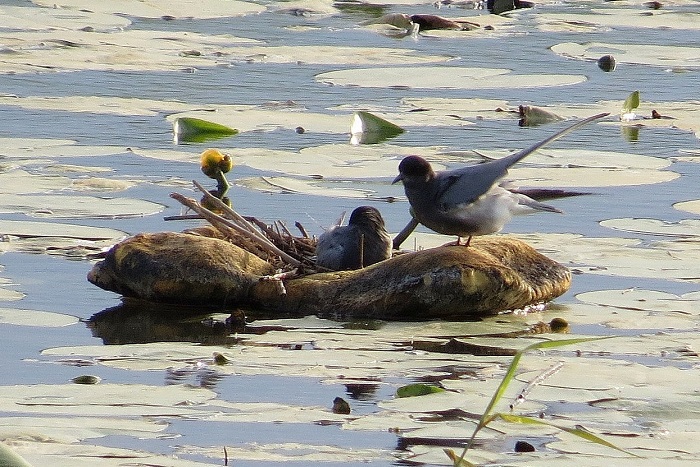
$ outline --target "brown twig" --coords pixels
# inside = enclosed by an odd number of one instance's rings
[[[296,267],[302,264],[300,261],[281,250],[266,238],[257,232],[254,227],[234,211],[209,193],[195,181],[194,184],[206,195],[210,195],[215,206],[221,209],[226,213],[234,217],[236,223],[204,208],[195,200],[184,196],[178,193],[171,193],[171,197],[202,216],[216,227],[223,225],[233,230],[240,235],[254,242],[258,247],[267,252],[278,256],[288,263]],[[242,224],[238,222],[239,218]]]
[[[301,223],[297,221],[296,223],[295,221],[295,225],[302,235],[303,238],[309,238],[309,236],[306,230]]]

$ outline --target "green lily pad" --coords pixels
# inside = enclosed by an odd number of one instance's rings
[[[220,124],[197,118],[183,117],[177,117],[173,123],[173,127],[174,139],[176,143],[185,142],[203,142],[216,139],[219,139],[238,134],[238,130]]]
[[[634,91],[626,98],[623,104],[622,109],[624,113],[631,112],[639,106],[640,102],[640,96],[639,91]]]
[[[443,392],[445,391],[444,389],[434,385],[430,385],[417,383],[400,387],[396,391],[396,396],[400,398],[421,396]]]
[[[0,443],[0,465],[11,467],[32,467],[31,465],[8,446],[4,443]]]
[[[351,144],[375,144],[396,136],[406,131],[399,126],[369,112],[363,111],[358,111],[354,113],[350,132],[352,136]]]

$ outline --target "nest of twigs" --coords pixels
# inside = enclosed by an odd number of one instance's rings
[[[315,263],[315,251],[317,239],[309,236],[304,228],[299,222],[294,223],[301,235],[295,236],[282,221],[278,221],[271,225],[266,224],[254,217],[244,217],[210,193],[197,182],[193,181],[198,190],[202,192],[207,203],[212,209],[207,208],[194,199],[186,197],[178,193],[172,193],[170,196],[204,219],[209,222],[210,226],[189,230],[190,233],[197,234],[224,239],[265,260],[282,272],[294,271],[299,274],[304,274],[320,272],[322,268],[317,267]]]

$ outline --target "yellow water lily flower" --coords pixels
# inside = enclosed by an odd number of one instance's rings
[[[204,174],[213,179],[217,179],[218,172],[227,173],[233,168],[233,162],[231,158],[228,154],[224,154],[216,149],[207,149],[201,154],[200,159],[201,169]]]

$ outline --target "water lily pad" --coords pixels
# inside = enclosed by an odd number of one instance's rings
[[[622,290],[608,290],[582,293],[577,295],[578,300],[590,303],[624,309],[649,311],[671,313],[677,313],[689,315],[700,315],[700,309],[698,309],[697,294],[683,296],[683,297],[665,292],[639,289],[624,289]]]
[[[161,101],[153,99],[149,99],[122,97],[90,96],[28,96],[24,97],[10,96],[0,96],[0,104],[28,109],[45,110],[59,110],[71,112],[115,115],[155,116],[161,113],[184,112],[194,108],[191,104],[173,101]],[[75,142],[65,141],[64,144],[70,143],[75,144]]]
[[[677,11],[665,8],[656,10],[646,9],[613,8],[599,9],[593,8],[590,12],[576,13],[542,13],[535,16],[542,31],[593,31],[605,28],[625,29],[630,28],[647,28],[682,29],[693,30],[698,29],[698,14],[694,12]]]
[[[136,185],[135,181],[119,180],[97,177],[90,177],[88,178],[82,178],[74,180],[71,185],[71,188],[77,191],[102,191],[109,192],[122,191],[130,188]]]
[[[82,416],[72,417],[48,417],[36,416],[14,417],[4,417],[0,422],[0,428],[5,438],[29,438],[32,434],[37,436],[37,442],[43,438],[45,442],[62,443],[77,443],[84,440],[111,435],[118,435],[133,436],[141,438],[154,438],[167,427],[167,424],[143,418],[136,418],[130,419],[113,417],[109,418],[89,416],[87,413]]]
[[[89,157],[111,155],[116,155],[129,152],[126,148],[113,146],[90,146],[78,145],[74,140],[52,139],[42,139],[0,138],[0,154],[7,159],[14,161],[18,160],[22,161],[40,158],[45,158],[56,159],[66,157],[70,158],[81,157]]]
[[[445,55],[426,55],[400,48],[323,46],[319,45],[295,46],[269,46],[255,45],[256,41],[227,35],[207,35],[189,32],[129,29],[112,33],[56,30],[5,33],[0,32],[0,40],[17,53],[4,56],[0,68],[0,73],[25,73],[74,70],[118,70],[131,71],[160,70],[179,71],[218,66],[223,63],[240,62],[344,64],[367,65],[379,62],[391,64],[422,63],[441,63],[453,58]],[[128,54],[122,53],[126,47],[130,50]]]
[[[700,200],[691,200],[693,201],[688,201],[676,203],[672,206],[676,209],[687,212],[695,214],[700,214]]]
[[[203,19],[238,16],[257,13],[265,11],[265,7],[252,3],[234,0],[228,0],[224,2],[216,0],[184,0],[174,4],[161,4],[152,2],[135,0],[121,0],[117,2],[102,2],[96,5],[89,0],[61,0],[60,8],[71,11],[95,11],[107,14],[118,14],[148,18],[160,18],[165,16],[176,18],[198,18]],[[32,0],[35,5],[51,8],[56,4],[49,0]]]
[[[315,77],[320,82],[336,85],[370,87],[396,87],[417,88],[488,89],[501,88],[516,89],[538,87],[563,86],[576,84],[586,81],[586,76],[545,74],[537,75],[512,75],[510,70],[500,69],[455,67],[384,67],[368,69],[350,69],[321,73]]]
[[[639,239],[607,238],[588,238],[573,234],[565,234],[537,235],[523,234],[517,236],[545,253],[550,257],[567,265],[577,273],[634,277],[696,282],[700,281],[700,248],[695,247],[693,243],[680,240],[658,243],[651,247],[644,247]]]
[[[7,413],[61,414],[83,416],[88,410],[91,416],[121,417],[161,415],[165,409],[171,416],[192,414],[200,411],[193,405],[205,403],[215,397],[215,393],[207,389],[190,387],[182,385],[154,386],[131,384],[114,384],[102,383],[98,385],[81,385],[69,383],[62,385],[32,385],[0,386],[0,408]]]
[[[25,296],[23,293],[1,287],[0,288],[0,301],[12,301],[21,300]]]
[[[692,219],[683,220],[678,222],[666,222],[654,219],[626,218],[612,219],[601,221],[600,225],[617,230],[631,232],[678,237],[693,237],[700,236],[700,220]]]
[[[603,54],[609,53],[614,55],[617,63],[632,63],[668,67],[700,66],[700,49],[693,47],[669,46],[646,44],[616,44],[592,42],[583,44],[573,43],[562,43],[552,46],[551,50],[560,55],[568,57],[589,60],[596,60]],[[700,14],[696,17],[700,20]]]
[[[206,463],[185,459],[179,459],[171,455],[161,455],[137,450],[98,446],[82,443],[71,444],[54,442],[28,441],[22,439],[15,444],[15,450],[35,466],[50,462],[51,467],[117,467],[125,461],[147,465],[166,465],[170,467],[210,467],[212,463]],[[219,455],[217,461],[221,459],[221,452]]]
[[[0,34],[0,39],[16,53],[5,56],[0,68],[0,73],[27,73],[74,70],[129,70],[134,71],[155,70],[179,70],[199,67],[216,66],[219,62],[222,49],[256,41],[226,35],[220,36],[198,34],[193,32],[169,32],[146,30],[129,30],[110,32],[90,32],[71,30],[24,31]],[[182,51],[198,50],[198,54],[187,54]],[[131,53],[122,53],[126,47]],[[241,57],[248,52],[243,52],[239,50]]]
[[[62,223],[24,221],[0,220],[0,233],[17,237],[59,237],[89,240],[114,240],[124,237],[126,233],[115,229],[86,226]]]
[[[4,194],[0,202],[0,212],[14,212],[25,213],[35,217],[66,218],[119,218],[134,217],[154,214],[163,210],[163,205],[143,200],[124,198],[101,198],[89,196],[55,195],[24,195]]]
[[[232,151],[235,163],[245,165],[259,170],[280,172],[290,176],[320,176],[324,178],[347,180],[362,178],[375,178],[379,176],[391,177],[395,176],[401,156],[414,153],[417,148],[410,148],[384,145],[380,146],[368,145],[353,146],[348,144],[330,144],[304,148],[298,153],[251,148]],[[420,153],[434,153],[437,151],[423,148]]]
[[[288,177],[256,177],[254,178],[247,178],[237,179],[235,183],[246,188],[271,193],[301,193],[309,195],[324,196],[343,198],[366,199],[370,198],[374,192],[371,190],[363,190],[340,183],[323,183],[322,181],[311,179],[300,179]]]
[[[34,8],[27,6],[0,6],[0,14],[7,20],[6,24],[11,25],[14,30],[80,29],[89,25],[92,31],[109,31],[127,27],[132,23],[127,17],[111,14],[107,12],[88,9],[74,10],[69,13],[59,8]]]
[[[31,465],[13,450],[8,446],[4,443],[0,443],[0,463],[7,466],[12,467],[31,467]]]
[[[45,192],[62,190],[69,188],[72,183],[70,179],[62,176],[40,175],[31,174],[23,170],[12,170],[12,171],[0,173],[0,193],[9,195],[13,194],[15,195],[33,193],[45,193]],[[6,209],[7,203],[4,196],[0,201],[0,211]]]
[[[248,461],[266,463],[331,463],[360,464],[376,462],[383,462],[390,454],[390,450],[374,449],[346,449],[346,447],[288,442],[276,443],[259,443],[251,443],[228,446],[227,451],[230,459],[235,459],[242,462]],[[221,449],[214,447],[187,446],[179,447],[179,453],[190,455],[201,455],[214,459],[221,459]]]
[[[36,310],[5,308],[0,308],[0,323],[24,326],[51,327],[60,327],[72,325],[80,322],[77,318],[72,316],[49,312]]]
[[[640,307],[636,308],[626,308],[615,307],[614,309],[607,305],[591,303],[585,295],[579,299],[586,302],[570,303],[561,306],[560,311],[572,326],[579,325],[586,325],[603,326],[614,330],[647,329],[672,330],[685,330],[695,326],[698,319],[696,315],[692,315],[680,313],[667,313]],[[654,348],[649,346],[648,342],[644,344],[646,352],[652,352]],[[626,346],[626,351],[637,353],[637,349],[633,349],[632,346]],[[668,345],[663,352],[670,356],[671,345]],[[659,356],[663,353],[660,348],[654,355]],[[676,346],[677,350],[683,346]],[[602,293],[608,291],[596,291]],[[613,295],[617,291],[612,291]]]

